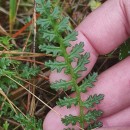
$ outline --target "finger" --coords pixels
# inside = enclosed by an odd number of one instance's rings
[[[88,92],[89,95],[94,93],[99,94],[101,93],[105,95],[105,97],[101,104],[98,107],[98,108],[103,110],[104,112],[104,117],[109,116],[118,112],[124,109],[125,108],[127,108],[130,104],[129,100],[130,100],[130,66],[129,67],[130,61],[130,57],[127,57],[126,59],[115,65],[110,68],[98,76],[97,82],[95,83],[95,87]],[[83,94],[83,99],[86,99],[88,96],[85,94]]]
[[[130,127],[115,127],[111,128],[106,128],[94,129],[92,130],[130,130]]]
[[[108,117],[107,117],[100,120],[103,122],[103,127],[107,127],[105,128],[112,127],[130,127],[130,107],[129,107],[125,109],[121,111],[120,111],[117,113]]]
[[[87,66],[87,71],[82,72],[82,77],[80,80],[86,75],[89,73],[95,63],[98,56],[98,54],[104,54],[108,53],[113,50],[120,45],[123,41],[127,39],[130,33],[130,7],[130,1],[128,0],[109,0],[106,2],[100,7],[89,15],[76,29],[79,33],[78,38],[79,39],[71,44],[76,44],[82,41],[86,45],[84,46],[85,52],[90,52],[90,62]],[[50,77],[50,81],[53,82],[60,79],[68,80],[71,78],[67,76],[66,76],[63,71],[59,74],[57,76],[57,72],[55,71],[51,73]]]
[[[109,0],[106,2],[100,7],[95,11],[88,16],[76,29],[83,33],[86,38],[88,39],[91,44],[99,54],[104,54],[108,53],[120,45],[123,41],[127,39],[130,34],[130,7],[130,1],[128,0]]]
[[[101,93],[105,95],[105,97],[104,99],[98,107],[100,109],[104,111],[104,115],[103,116],[104,118],[113,114],[115,114],[120,111],[128,107],[130,104],[129,99],[130,101],[130,86],[129,88],[130,82],[130,65],[129,67],[130,61],[130,57],[129,57],[124,60],[116,65],[112,67],[100,75],[97,82],[96,82],[95,86],[92,90],[88,92],[89,95],[92,94],[99,94]],[[45,118],[43,126],[44,128],[44,130],[48,130],[59,129],[59,130],[64,128],[64,126],[61,121],[61,118],[54,113],[55,112],[50,111],[46,118]],[[79,113],[79,109],[73,106],[72,108],[68,109],[66,107],[60,108],[57,105],[54,109],[58,112],[64,116],[65,115],[71,114],[74,115],[78,115]],[[82,97],[84,100],[89,96],[83,93]],[[49,123],[53,123],[53,126],[48,125]],[[78,130],[77,128],[76,130]]]

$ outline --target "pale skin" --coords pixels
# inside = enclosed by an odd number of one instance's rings
[[[78,41],[83,41],[85,44],[85,52],[90,52],[91,57],[90,58],[90,62],[87,66],[88,70],[82,73],[82,78],[86,76],[90,72],[96,61],[99,55],[103,55],[109,53],[115,49],[125,41],[130,35],[130,0],[109,0],[100,7],[88,16],[76,29],[79,32],[78,39],[75,43],[78,43]],[[101,93],[105,95],[104,99],[99,106],[97,107],[105,112],[100,120],[103,122],[103,128],[97,129],[98,130],[130,130],[130,57],[127,57],[126,59],[115,65],[104,72],[100,74],[94,88],[87,93],[82,95],[82,98],[85,99],[87,98],[89,94],[97,94]],[[46,117],[43,124],[43,130],[61,130],[65,128],[61,121],[60,117],[54,111],[50,111]],[[71,113],[73,115],[79,115],[79,109],[73,106],[70,110],[65,108],[66,107],[60,108],[57,106],[53,109],[63,115],[67,115]],[[50,76],[50,81],[53,82],[61,78],[64,79],[69,80],[69,77],[61,73],[52,72]],[[79,130],[79,128],[75,127],[76,130]],[[73,96],[74,94],[70,95]]]

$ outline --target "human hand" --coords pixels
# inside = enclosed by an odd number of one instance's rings
[[[88,70],[82,73],[82,78],[85,77],[92,68],[100,54],[106,54],[110,52],[119,46],[123,41],[127,39],[130,34],[130,0],[109,0],[95,11],[88,16],[76,29],[79,33],[76,43],[80,43],[77,41],[83,41],[85,44],[84,50],[87,52],[90,52],[90,62],[87,66]],[[101,93],[105,95],[104,100],[98,106],[98,108],[104,111],[103,117],[101,119],[104,128],[98,130],[130,130],[130,64],[130,57],[129,57],[99,75],[98,80],[95,84],[95,87],[87,94],[83,94],[82,97],[84,100],[90,94],[95,94]],[[60,118],[57,114],[52,111],[50,111],[44,121],[43,126],[43,130],[61,130],[66,127],[62,123]],[[73,107],[69,109],[64,107],[60,108],[57,106],[53,109],[64,116],[70,114],[74,115],[78,115],[78,107]],[[50,81],[53,82],[62,78],[62,79],[69,80],[69,77],[61,73],[52,72],[50,76]],[[76,130],[79,130],[79,128],[75,127]]]

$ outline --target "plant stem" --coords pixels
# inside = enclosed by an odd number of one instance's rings
[[[69,73],[71,76],[73,83],[73,85],[76,91],[76,97],[78,98],[78,102],[80,111],[80,116],[79,114],[80,120],[80,127],[84,129],[84,113],[82,104],[83,102],[81,98],[81,93],[79,89],[79,87],[77,83],[77,76],[74,72],[74,70],[71,64],[71,59],[70,61],[69,56],[66,50],[66,48],[63,42],[63,38],[61,34],[60,33],[59,31],[58,33],[57,26],[57,22],[54,20],[53,20],[52,16],[51,16],[47,14],[51,14],[45,9],[47,8],[43,8],[46,10],[46,15],[48,18],[49,19],[50,19],[53,31],[54,31],[56,36],[57,42],[59,44],[63,54],[63,57],[67,65],[70,69]]]
[[[74,73],[74,70],[72,66],[71,67],[71,63],[68,57],[68,54],[65,47],[63,45],[61,41],[61,47],[64,52],[65,52],[64,55],[65,61],[70,69],[70,73],[72,80],[73,81],[76,92],[76,96],[78,99],[79,106],[80,112],[80,121],[81,119],[80,126],[82,128],[84,128],[84,119],[83,118],[84,116],[82,104],[81,93],[80,95],[79,87],[77,83],[76,76]]]
[[[62,37],[56,29],[57,28],[53,27],[57,37],[57,40],[60,45],[60,47],[63,52],[63,56],[67,65],[70,69],[70,72],[69,72],[71,76],[73,82],[73,86],[75,87],[76,92],[76,96],[78,99],[79,107],[80,111],[80,115],[79,115],[81,123],[80,121],[80,127],[83,128],[84,128],[84,115],[82,103],[81,95],[78,84],[77,83],[77,77],[75,73],[74,74],[74,70],[71,64],[71,62],[69,58],[69,56],[66,50],[66,48],[63,43],[63,38]]]

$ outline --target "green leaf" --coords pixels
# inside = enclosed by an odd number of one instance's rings
[[[8,130],[9,126],[9,124],[6,120],[5,123],[3,125],[4,130]]]
[[[9,117],[13,115],[14,113],[14,112],[11,106],[7,101],[8,100],[2,99],[4,98],[0,96],[0,104],[4,103],[4,104],[0,111],[0,117],[3,117],[8,116]],[[6,92],[7,92],[7,91],[6,90]]]
[[[76,68],[74,70],[76,75],[79,71],[85,71],[86,69],[85,64],[88,64],[89,62],[88,57],[89,59],[90,55],[89,53],[84,53],[86,54],[82,55],[81,56],[78,60],[78,62]]]
[[[48,31],[44,31],[43,36],[43,38],[49,40],[49,42],[53,41],[55,37],[55,35],[54,31],[52,31],[46,30]]]
[[[60,107],[67,106],[65,107],[70,108],[74,103],[75,107],[78,103],[78,101],[77,97],[75,98],[67,97],[69,98],[64,97],[64,99],[59,99],[59,102],[58,100],[57,105],[59,105]]]
[[[61,51],[60,47],[57,47],[53,45],[48,45],[44,44],[42,45],[41,46],[40,44],[39,49],[41,49],[41,51],[46,51],[46,54],[48,54],[52,53],[53,55],[54,56],[58,56],[61,52]]]
[[[68,82],[64,80],[59,80],[61,81],[58,81],[54,83],[52,83],[50,87],[53,89],[57,90],[55,91],[62,89],[65,91],[68,90],[68,87],[73,85],[72,81],[68,81]]]
[[[3,69],[7,69],[7,67],[9,67],[11,63],[11,60],[8,59],[3,57],[3,58],[0,59],[0,68]]]
[[[52,14],[49,14],[52,12],[50,11],[51,9],[52,4],[51,4],[50,0],[46,0],[48,1],[46,3],[45,0],[36,0],[37,5],[36,10],[38,12],[41,14],[43,14],[43,16],[47,16]]]
[[[32,77],[37,75],[40,71],[39,67],[35,66],[36,67],[32,66],[31,67],[28,65],[23,65],[25,66],[22,65],[18,68],[20,69],[21,67],[22,73],[20,73],[20,75],[22,78],[31,79]]]
[[[40,13],[41,14],[45,12],[45,10],[44,3],[45,5],[45,0],[35,0],[37,4],[36,11]]]
[[[102,94],[98,94],[100,95],[94,94],[96,95],[90,96],[89,97],[84,103],[83,101],[83,106],[89,109],[89,108],[93,108],[95,104],[99,104],[102,99],[103,101],[104,95]]]
[[[84,50],[83,51],[84,43],[82,41],[80,44],[76,44],[72,49],[69,56],[70,59],[79,58],[80,58],[80,52],[81,54]]]
[[[10,44],[10,41],[12,38],[8,36],[4,36],[0,37],[0,44],[4,44],[3,45],[7,47],[5,48],[11,49],[14,45],[15,44]],[[2,48],[2,51],[4,49],[2,45],[0,48]]]
[[[130,55],[130,37],[122,46],[121,44],[119,55],[119,59],[122,60],[126,58],[126,57]]]
[[[36,3],[42,5],[44,4],[45,0],[35,0]]]
[[[102,122],[95,122],[91,124],[87,127],[87,130],[91,130],[95,128],[99,128],[103,126]]]
[[[80,122],[80,118],[78,116],[74,116],[70,114],[69,116],[65,116],[65,117],[61,119],[62,121],[66,126],[70,124],[75,125],[76,125],[77,122]]]
[[[56,6],[53,11],[51,15],[49,15],[55,19],[58,19],[59,17],[59,15],[60,11],[58,6]]]
[[[85,79],[83,80],[81,85],[80,86],[80,91],[84,93],[87,91],[87,88],[91,88],[95,85],[92,83],[96,82],[97,76],[98,74],[97,73],[93,73],[92,75],[89,74],[87,79]]]
[[[55,61],[53,62],[49,60],[48,62],[45,62],[45,66],[51,68],[52,71],[56,69],[58,73],[62,71],[63,68],[66,68],[66,63],[65,62],[61,62]]]
[[[67,29],[68,29],[68,27],[69,17],[65,17],[59,24],[58,27],[58,31],[63,32]]]
[[[7,70],[0,69],[0,78],[2,76],[9,75],[7,76],[11,76],[15,75],[15,72],[14,72]]]
[[[47,0],[46,5],[44,1],[44,3],[45,7],[49,9],[50,9],[52,4],[50,0]]]
[[[103,113],[103,112],[99,110],[92,110],[94,111],[90,111],[85,115],[84,119],[87,123],[91,123],[92,121],[96,121],[98,117],[99,118]]]
[[[51,26],[51,21],[48,19],[38,19],[37,22],[38,26],[39,25],[43,28],[45,29],[43,30],[47,29],[49,29],[47,28]]]
[[[42,121],[40,120],[34,119],[36,118],[29,115],[25,115],[27,116],[27,118],[20,113],[21,114],[17,114],[12,118],[15,120],[20,123],[20,125],[24,127],[24,130],[41,130],[42,128]]]
[[[78,35],[78,32],[74,31],[73,32],[69,34],[64,38],[63,42],[66,47],[67,47],[71,46],[70,41],[74,41],[78,39],[77,38],[76,36]]]
[[[90,96],[86,101],[82,101],[81,94],[82,92],[86,92],[86,88],[91,88],[95,85],[92,83],[96,81],[96,74],[92,75],[93,76],[89,75],[88,78],[83,81],[81,85],[77,84],[77,80],[80,76],[81,78],[80,71],[84,71],[87,69],[85,65],[89,63],[89,57],[90,57],[89,53],[83,53],[84,49],[83,50],[84,44],[85,43],[81,42],[79,44],[75,44],[74,47],[69,43],[74,43],[70,41],[75,41],[76,43],[78,32],[70,30],[69,22],[69,18],[61,16],[60,9],[55,2],[56,1],[57,3],[57,0],[53,1],[51,1],[52,3],[48,3],[52,6],[50,8],[46,7],[46,0],[43,6],[44,13],[41,16],[47,20],[40,21],[39,19],[39,26],[42,28],[39,29],[40,35],[44,35],[41,37],[43,37],[42,42],[46,43],[46,45],[40,45],[40,49],[43,51],[46,51],[46,53],[50,54],[50,53],[54,55],[54,56],[59,55],[64,59],[63,62],[55,61],[54,62],[50,61],[45,63],[46,66],[51,68],[51,70],[56,70],[57,72],[61,72],[64,68],[64,73],[69,76],[71,80],[69,81],[62,80],[62,76],[60,80],[53,83],[52,82],[51,88],[56,90],[62,90],[67,91],[69,87],[72,87],[71,91],[74,91],[78,95],[73,98],[67,97],[60,99],[57,103],[60,107],[67,106],[65,107],[69,108],[73,105],[80,108],[79,112],[80,110],[79,116],[69,115],[62,118],[62,122],[66,125],[73,124],[71,125],[76,125],[77,122],[80,126],[83,126],[83,123],[87,123],[85,121],[88,121],[87,124],[91,124],[98,120],[96,119],[103,113],[100,111],[95,110],[93,111],[89,111],[94,105],[100,103],[103,97],[102,95],[98,95]],[[72,61],[73,61],[76,60],[76,64],[75,69],[72,65]],[[69,46],[71,49],[70,53],[66,53],[66,50]],[[85,116],[84,108],[88,108],[88,113]],[[49,45],[53,43],[53,46]],[[72,130],[69,127],[68,130]],[[42,25],[40,25],[41,22]]]

